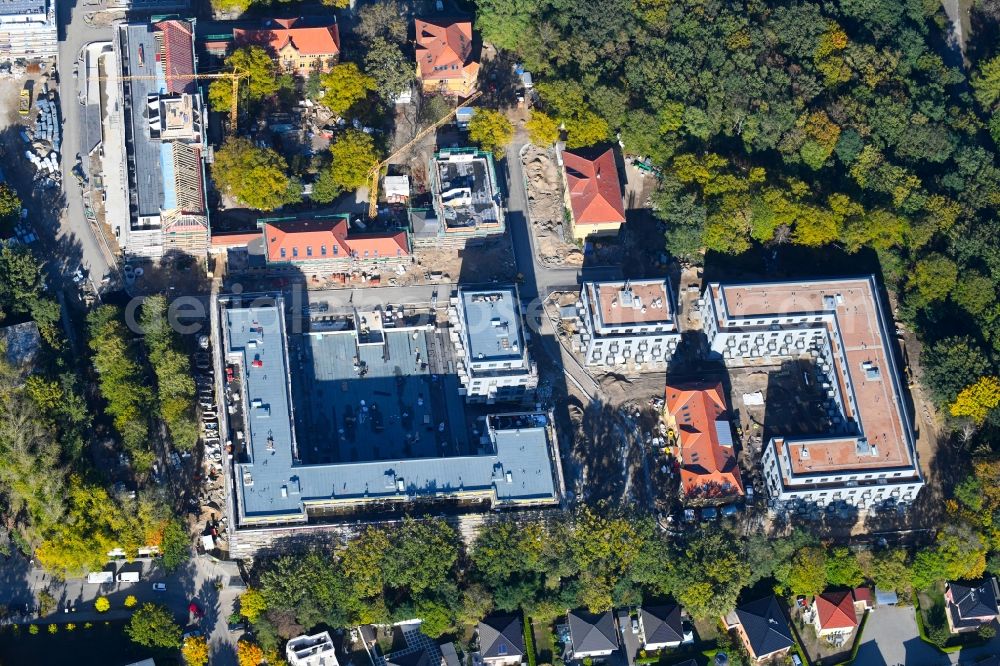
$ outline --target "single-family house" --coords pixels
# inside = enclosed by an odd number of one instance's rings
[[[735,630],[750,656],[756,663],[766,659],[787,654],[794,644],[789,625],[777,599],[773,595],[742,604],[724,618],[728,630]]]
[[[301,18],[269,19],[259,28],[244,29],[240,28],[233,29],[233,38],[237,46],[257,45],[266,49],[284,71],[306,76],[313,71],[327,72],[338,62],[340,54],[340,39],[338,25],[332,16],[328,19],[308,19]]]
[[[605,150],[561,150],[561,157],[565,205],[571,215],[573,237],[581,240],[593,235],[616,235],[625,220],[624,198],[613,147]]]
[[[997,603],[1000,598],[996,578],[992,576],[973,584],[968,585],[951,582],[946,583],[945,598],[949,628],[954,633],[976,630],[980,626],[997,620],[1000,610]]]
[[[721,383],[703,383],[667,385],[665,392],[665,415],[668,428],[675,433],[678,457],[680,461],[681,489],[685,498],[691,500],[722,502],[740,498],[745,494],[734,448],[734,441],[723,387]]]
[[[853,596],[851,590],[827,591],[814,598],[812,607],[813,621],[817,635],[821,637],[828,637],[832,640],[836,637],[845,637],[851,635],[858,625]]]
[[[638,614],[639,634],[641,643],[644,650],[653,651],[680,646],[684,639],[680,605],[674,604],[655,606],[643,606],[639,608]]]
[[[471,21],[466,19],[434,19],[415,19],[415,54],[417,63],[416,72],[425,93],[440,93],[453,96],[467,97],[475,90],[480,66],[473,53],[473,34]]]
[[[487,666],[507,666],[520,664],[525,655],[524,631],[522,622],[520,617],[516,615],[493,615],[480,622],[477,629],[480,656]]]
[[[568,615],[568,621],[572,656],[576,659],[591,658],[599,658],[609,656],[619,648],[619,640],[612,613],[608,611],[600,614],[594,614],[584,611],[570,611]]]

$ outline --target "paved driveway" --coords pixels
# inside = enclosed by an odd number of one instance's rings
[[[946,655],[920,639],[915,617],[915,609],[911,606],[881,607],[871,613],[864,630],[864,634],[854,666],[941,666],[953,664],[973,664],[987,656],[1000,655],[1000,639],[994,639],[987,644]]]

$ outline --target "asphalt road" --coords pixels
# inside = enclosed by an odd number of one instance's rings
[[[81,66],[79,80],[72,77],[73,65],[79,58],[83,48],[90,42],[111,40],[112,28],[88,25],[84,20],[85,8],[71,1],[57,3],[57,20],[59,27],[58,59],[61,111],[64,119],[63,132],[62,171],[65,196],[65,207],[60,218],[56,236],[57,245],[63,247],[78,247],[82,267],[88,272],[95,285],[100,285],[104,277],[111,277],[114,258],[110,256],[85,216],[81,189],[72,173],[76,155],[84,151],[83,107],[78,101],[79,86],[83,85],[85,69]]]

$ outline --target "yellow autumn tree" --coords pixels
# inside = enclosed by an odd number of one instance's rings
[[[261,593],[257,589],[250,588],[239,597],[239,604],[240,612],[251,624],[255,624],[260,615],[266,608],[266,603]]]
[[[961,391],[949,408],[952,416],[969,418],[978,425],[982,424],[992,410],[1000,406],[1000,378],[993,376],[987,376],[981,378]]]
[[[209,654],[207,640],[202,636],[189,636],[184,641],[182,648],[182,654],[186,664],[189,666],[206,666],[209,661]]]
[[[240,641],[238,644],[237,656],[239,666],[258,666],[264,659],[263,650],[256,644],[246,641]]]

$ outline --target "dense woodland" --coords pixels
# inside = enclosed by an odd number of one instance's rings
[[[871,263],[862,253],[875,252],[887,285],[899,296],[899,317],[915,328],[928,350],[923,358],[924,380],[938,404],[954,412],[956,426],[968,432],[988,421],[990,428],[977,442],[985,447],[996,434],[1000,391],[994,381],[1000,349],[1000,243],[1000,173],[996,153],[1000,135],[1000,64],[986,38],[968,70],[946,44],[946,18],[936,0],[863,0],[729,3],[718,0],[607,0],[597,12],[591,4],[546,0],[478,0],[476,26],[485,40],[516,54],[534,74],[543,105],[528,124],[535,140],[548,144],[562,124],[570,148],[620,137],[628,154],[650,158],[664,174],[653,202],[656,215],[666,223],[666,250],[684,262],[727,264],[726,256],[749,254],[781,259],[781,245],[799,246],[798,261],[824,256],[826,271],[850,274]],[[996,33],[997,2],[979,2],[974,13],[977,27],[987,35]],[[809,270],[800,266],[778,266],[786,275]],[[958,400],[960,393],[983,376],[988,379]]]

